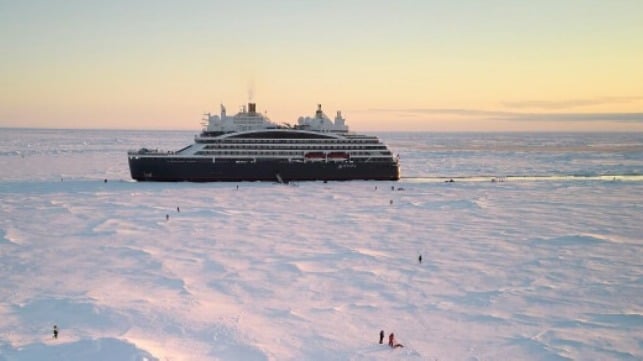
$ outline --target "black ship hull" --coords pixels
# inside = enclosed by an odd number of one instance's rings
[[[253,161],[218,159],[214,162],[212,158],[193,157],[129,156],[129,165],[132,178],[138,181],[180,181],[203,182],[230,181],[275,181],[279,182],[324,180],[399,180],[399,168],[396,162],[327,162],[323,161],[311,162],[293,162],[277,160],[259,160]]]

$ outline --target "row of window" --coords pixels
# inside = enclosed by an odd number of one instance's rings
[[[314,145],[261,145],[261,148],[272,150],[309,150],[313,149],[318,150],[355,150],[367,148],[369,150],[383,150],[388,149],[383,145],[367,146],[366,148],[364,145],[346,146]],[[204,149],[258,149],[257,145],[228,144],[227,144],[219,144],[215,145],[206,145]]]
[[[217,156],[226,155],[224,156],[233,155],[240,155],[253,156],[262,155],[283,156],[287,156],[304,157],[304,152],[284,151],[254,151],[256,152],[248,151],[200,151],[195,154],[198,155],[206,155]],[[373,153],[369,152],[351,152],[350,155],[353,156],[372,156],[379,155],[390,156],[392,152],[388,151]]]
[[[254,139],[232,138],[214,139],[200,138],[196,138],[197,141],[201,143],[236,143],[255,144],[259,143],[263,144],[268,143],[291,144],[311,143],[320,144],[378,144],[380,143],[377,138],[363,139],[294,139]]]

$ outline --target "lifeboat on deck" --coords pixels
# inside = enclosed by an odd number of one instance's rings
[[[328,161],[347,161],[349,158],[350,157],[348,153],[344,152],[331,152],[327,154],[327,157]]]
[[[309,152],[305,154],[304,157],[306,161],[325,161],[326,159],[326,154],[323,152]]]

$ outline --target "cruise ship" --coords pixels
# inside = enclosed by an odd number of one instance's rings
[[[399,157],[393,155],[389,148],[376,137],[350,132],[339,110],[333,120],[329,119],[319,104],[313,117],[300,117],[296,125],[278,124],[271,121],[267,116],[256,111],[256,104],[251,102],[242,107],[235,116],[227,116],[225,107],[221,105],[220,115],[205,114],[203,131],[194,137],[194,143],[176,151],[161,151],[157,149],[144,148],[127,152],[131,177],[138,181],[183,181],[202,182],[225,181],[272,181],[281,182],[317,180],[325,181],[336,180],[399,180]]]

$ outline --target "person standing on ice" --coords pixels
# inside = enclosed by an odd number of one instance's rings
[[[385,330],[381,330],[379,336],[379,344],[383,344],[384,334],[385,336],[384,331]]]
[[[57,339],[58,335],[58,330],[57,325],[54,325],[53,328],[53,338],[56,339]]]

